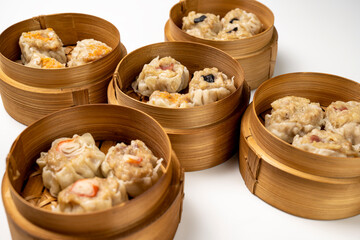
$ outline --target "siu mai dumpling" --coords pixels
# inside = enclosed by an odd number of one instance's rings
[[[229,24],[230,25],[238,25],[239,29],[241,29],[240,28],[252,35],[259,34],[262,28],[262,24],[259,18],[254,14],[238,8],[237,8],[230,11],[221,19],[221,23],[222,23],[224,28],[227,28]]]
[[[90,212],[107,209],[115,205],[119,204],[128,200],[128,196],[126,192],[126,188],[123,182],[115,178],[102,178],[94,177],[96,178],[81,179],[72,184],[60,192],[58,196],[58,206],[53,210],[68,213],[83,213]]]
[[[187,68],[175,59],[171,57],[164,57],[159,60],[159,56],[152,60],[149,64],[145,64],[140,74],[137,78],[132,84],[134,91],[144,96],[149,96],[156,90],[169,92],[170,93],[174,93],[179,92],[187,87],[189,82],[189,72]]]
[[[145,143],[139,140],[133,140],[130,145],[120,143],[110,148],[106,156],[105,160],[102,164],[101,169],[104,176],[109,177],[115,177],[120,180],[124,181],[127,191],[130,196],[135,197],[139,195],[153,185],[163,173],[161,168],[163,159],[159,159],[153,155],[152,151],[145,145]]]
[[[75,134],[72,138],[59,138],[52,142],[52,146],[48,152],[42,152],[36,162],[42,170],[42,178],[45,187],[49,189],[51,195],[56,196],[60,191],[76,181],[83,178],[89,178],[98,176],[102,177],[100,167],[105,158],[105,154],[98,149],[92,136],[90,133],[86,133],[81,136]]]
[[[65,64],[67,60],[61,39],[59,37],[51,27],[46,29],[27,32],[23,32],[19,40],[19,44],[21,49],[21,58],[24,65],[29,63],[35,53],[41,54],[46,56],[50,58],[54,58],[55,59],[62,64]]]
[[[182,108],[193,107],[194,105],[191,101],[188,94],[170,93],[162,91],[154,91],[150,96],[149,100],[147,103],[151,105],[170,108]]]
[[[292,143],[294,136],[297,135],[303,136],[314,129],[318,129],[320,130],[324,123],[323,116],[324,114],[321,107],[319,103],[311,103],[309,99],[293,96],[287,96],[274,101],[271,105],[272,107],[271,114],[267,114],[265,117],[265,127],[271,132],[278,137],[289,143]]]
[[[27,66],[35,68],[49,69],[64,68],[65,66],[66,65],[59,62],[54,58],[51,58],[45,55],[38,53],[34,53],[29,63],[25,64]]]
[[[332,131],[339,134],[343,136],[354,145],[354,148],[360,151],[360,103],[355,101],[344,102],[340,101],[332,102],[326,109],[325,114],[325,130]]]
[[[83,65],[87,63],[92,62],[105,56],[111,52],[112,48],[107,45],[106,44],[99,41],[97,41],[93,39],[83,39],[85,40],[78,41],[76,47],[72,50],[70,55],[69,56],[70,61],[67,63],[68,67],[73,67]]]
[[[338,134],[329,131],[314,129],[309,133],[308,133],[302,137],[296,135],[293,140],[293,146],[297,147],[306,151],[318,154],[327,156],[340,157],[357,157],[359,156],[358,152],[354,151],[351,142],[347,141],[342,135]]]
[[[219,72],[217,68],[205,68],[204,70],[195,72],[193,77],[189,84],[189,95],[191,100],[195,106],[199,106],[203,105],[217,101],[226,97],[232,93],[236,90],[233,77],[230,80],[223,72]]]
[[[197,13],[194,11],[190,11],[187,17],[183,17],[182,22],[182,30],[183,30],[187,33],[193,36],[206,39],[215,39],[222,27],[222,26],[219,15],[215,15],[210,13],[203,14],[205,13]]]

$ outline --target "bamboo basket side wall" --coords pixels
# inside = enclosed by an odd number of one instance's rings
[[[65,13],[61,14],[45,15],[23,21],[13,25],[4,31],[0,36],[0,67],[8,77],[30,86],[48,88],[69,88],[76,87],[101,80],[105,76],[112,73],[121,58],[121,54],[120,35],[116,27],[107,21],[97,17],[89,15],[73,13]],[[98,60],[84,65],[70,68],[54,69],[40,69],[28,67],[14,62],[20,58],[19,38],[23,32],[48,28],[49,27],[53,28],[62,40],[65,45],[76,45],[77,41],[90,38],[104,42],[113,48],[109,54]]]

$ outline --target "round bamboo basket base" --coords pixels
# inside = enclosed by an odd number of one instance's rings
[[[282,163],[273,158],[270,153],[261,148],[256,141],[253,135],[253,131],[251,127],[251,117],[252,105],[246,111],[242,119],[240,135],[240,148],[239,152],[240,170],[242,176],[248,189],[252,193],[271,205],[288,213],[305,218],[325,220],[338,219],[350,217],[360,213],[360,177],[349,178],[329,177],[325,177],[314,175],[297,170]]]
[[[85,104],[100,103],[106,103],[106,90],[110,80],[112,78],[112,74],[105,79],[102,79],[97,82],[74,88],[42,88],[26,85],[15,80],[9,77],[0,68],[0,91],[4,107],[8,114],[17,121],[25,125],[29,125],[39,119],[49,114],[64,108]],[[121,58],[123,58],[127,53],[125,46],[120,43],[121,49]]]
[[[227,118],[216,123],[203,127],[188,129],[184,129],[164,128],[170,139],[173,150],[175,151],[182,165],[186,172],[206,169],[221,164],[230,158],[238,149],[238,137],[240,117],[248,105],[250,97],[250,90],[246,83],[245,83],[242,91],[240,103],[236,110]],[[113,79],[108,87],[108,102],[111,104],[119,105],[114,88]]]
[[[114,235],[98,235],[94,234],[93,237],[104,239],[123,239],[130,240],[141,239],[168,240],[173,239],[181,218],[182,206],[184,195],[184,174],[179,162],[174,152],[172,154],[173,167],[171,183],[167,192],[164,198],[152,215],[144,219],[144,221],[130,229],[121,233]],[[6,212],[11,234],[13,239],[55,239],[89,239],[89,236],[60,233],[48,230],[34,224],[26,219],[17,209],[11,196],[8,178],[5,173],[2,184],[2,196]],[[40,171],[33,169],[33,173],[30,176],[22,192],[24,198],[36,207],[42,208],[51,211],[51,204],[56,204],[56,199],[50,195],[43,185]],[[101,145],[101,151],[106,152],[116,142],[110,141],[104,141]]]

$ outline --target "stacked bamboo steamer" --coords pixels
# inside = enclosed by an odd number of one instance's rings
[[[185,170],[190,171],[205,169],[219,164],[227,160],[237,151],[238,145],[238,133],[240,116],[245,110],[249,102],[249,89],[244,79],[244,73],[239,63],[226,53],[213,47],[201,44],[188,42],[164,42],[146,46],[138,49],[130,53],[120,62],[115,71],[113,81],[109,86],[108,93],[108,101],[112,104],[118,104],[133,107],[147,113],[152,116],[164,127],[170,138],[172,146]],[[208,67],[215,67],[230,77],[234,76],[236,91],[227,97],[219,101],[207,105],[189,108],[168,108],[153,106],[140,101],[126,94],[131,84],[140,73],[144,65],[148,63],[157,56],[164,57],[169,55],[188,68],[190,74]]]
[[[120,36],[119,32],[114,25],[103,19],[91,15],[71,13],[61,13],[63,14],[45,15],[22,21],[7,28],[0,36],[0,87],[1,95],[5,109],[12,117],[23,124],[27,125],[50,113],[64,108],[82,104],[106,102],[106,90],[115,68],[122,57],[126,55],[126,50],[120,41]],[[63,42],[65,46],[72,45],[76,45],[77,41],[90,38],[103,42],[112,47],[112,51],[104,57],[98,60],[88,64],[71,68],[55,69],[38,69],[25,66],[16,62],[20,57],[19,37],[24,32],[42,29],[53,28]]]
[[[328,106],[333,101],[360,101],[360,84],[344,78],[332,75],[317,73],[292,73],[279,76],[265,82],[257,89],[252,103],[247,110],[242,119],[240,138],[240,149],[239,156],[241,173],[246,185],[251,192],[270,204],[286,212],[302,217],[314,219],[338,219],[353,216],[360,213],[360,158],[341,158],[318,155],[298,149],[273,135],[264,126],[264,116],[271,108],[270,103],[282,97],[291,95],[308,98],[313,102],[319,102],[322,107]]]
[[[2,196],[11,232],[13,239],[87,239],[91,238],[114,239],[172,239],[175,233],[181,217],[183,194],[183,171],[177,158],[171,148],[171,144],[165,131],[153,118],[146,114],[131,108],[119,106],[95,104],[79,106],[56,112],[32,124],[20,134],[13,144],[7,158],[7,166],[2,185]],[[163,166],[163,174],[152,187],[137,197],[123,204],[117,205],[105,210],[82,214],[69,214],[50,211],[50,202],[57,201],[43,188],[41,173],[34,173],[35,160],[39,157],[40,152],[49,150],[52,140],[65,136],[70,137],[74,134],[80,134],[90,132],[96,141],[101,143],[100,149],[105,152],[109,147],[117,142],[129,142],[134,139],[140,139],[152,150],[155,155],[164,159]]]
[[[245,80],[252,89],[257,88],[261,83],[270,78],[273,74],[277,55],[278,35],[274,23],[274,16],[271,10],[264,5],[257,1],[239,0],[182,0],[174,5],[170,11],[170,15],[165,27],[165,41],[188,41],[206,44],[220,49],[228,53],[240,63],[245,72]],[[223,17],[229,11],[236,8],[240,8],[252,13],[256,14],[262,23],[264,31],[252,37],[237,40],[229,41],[209,40],[191,36],[181,29],[182,25],[182,17],[187,16],[190,11],[202,13],[212,13]]]

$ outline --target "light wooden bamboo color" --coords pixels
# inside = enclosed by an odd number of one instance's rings
[[[56,112],[36,122],[23,131],[15,141],[7,157],[6,181],[8,181],[10,194],[7,199],[3,188],[3,199],[10,200],[24,220],[27,224],[21,227],[23,232],[30,231],[27,227],[36,225],[47,233],[57,232],[66,235],[82,237],[103,237],[136,235],[137,229],[141,230],[143,226],[150,224],[151,219],[167,211],[163,208],[173,203],[164,204],[167,199],[174,184],[179,186],[179,181],[182,177],[178,177],[176,184],[171,182],[174,175],[179,175],[179,169],[174,169],[170,141],[162,127],[151,117],[137,110],[120,106],[95,104],[75,107]],[[41,151],[46,151],[50,146],[53,140],[63,136],[71,136],[76,133],[81,134],[90,131],[96,140],[107,140],[119,142],[123,141],[128,143],[133,139],[140,139],[146,143],[156,156],[164,158],[164,173],[155,185],[139,196],[130,201],[107,210],[84,214],[70,214],[58,213],[37,207],[27,201],[20,195],[25,181],[28,177],[35,162]],[[17,224],[16,219],[12,219],[10,224]],[[35,188],[27,188],[35,191]],[[177,229],[173,225],[171,229]],[[173,208],[175,212],[180,211]],[[45,235],[41,237],[48,239]],[[177,222],[172,219],[172,223]],[[174,195],[178,196],[178,192]]]
[[[7,76],[19,82],[32,87],[49,88],[73,88],[96,82],[106,77],[113,72],[122,55],[121,51],[120,38],[119,32],[115,26],[106,20],[90,15],[75,13],[60,13],[62,14],[44,15],[25,20],[9,27],[0,36],[0,67]],[[77,41],[90,38],[103,42],[113,48],[111,52],[100,60],[80,66],[70,68],[52,69],[40,69],[28,67],[14,62],[20,58],[20,48],[18,43],[21,35],[24,32],[42,29],[53,28],[60,38],[65,46],[72,45],[76,45]]]
[[[239,120],[242,114],[248,105],[250,97],[250,90],[245,81],[241,98],[241,102],[236,110],[227,118],[217,123],[203,127],[188,129],[178,129],[164,128],[170,139],[172,147],[177,154],[185,171],[197,171],[215,166],[229,159],[238,149],[238,144],[237,142],[239,130]],[[111,104],[120,104],[117,100],[115,93],[114,86],[111,81],[108,90],[108,102]]]
[[[326,107],[332,102],[337,100],[344,101],[360,101],[360,84],[344,78],[332,75],[316,73],[292,73],[279,76],[267,81],[261,85],[255,93],[253,102],[243,116],[240,137],[240,170],[247,186],[251,192],[270,204],[282,210],[298,216],[314,219],[336,219],[349,217],[360,213],[360,158],[340,158],[323,156],[304,151],[294,147],[271,134],[263,125],[262,115],[271,108],[270,103],[279,98],[290,95],[305,97]]]
[[[186,41],[202,43],[218,48],[228,53],[240,62],[245,72],[245,78],[252,90],[257,87],[264,81],[270,78],[273,73],[277,55],[277,47],[278,35],[274,25],[274,16],[271,10],[262,4],[256,1],[240,0],[227,0],[223,1],[211,0],[184,0],[173,6],[170,12],[170,16],[165,26],[165,41]],[[236,8],[241,8],[256,14],[264,25],[264,31],[252,37],[244,39],[229,41],[208,40],[192,36],[181,30],[182,22],[182,18],[187,15],[190,11],[213,13],[222,17],[229,11]]]
[[[106,89],[114,70],[120,59],[126,55],[126,48],[121,44],[118,30],[110,23],[102,19],[93,16],[81,14],[54,14],[56,15],[43,16],[18,23],[10,27],[0,35],[0,87],[1,95],[5,109],[15,120],[27,125],[55,111],[68,107],[91,103],[102,103],[106,102]],[[92,38],[103,41],[110,45],[114,49],[108,55],[97,61],[78,67],[62,69],[37,69],[24,66],[13,61],[20,58],[20,49],[18,45],[18,39],[22,32],[52,26],[66,44],[76,44],[76,41],[85,37]],[[73,25],[69,25],[58,22],[60,20]],[[102,26],[105,28],[100,31],[96,30]],[[90,29],[89,25],[93,24],[96,26]]]
[[[145,112],[154,117],[164,127],[170,138],[174,150],[179,158],[182,165],[186,171],[192,171],[204,169],[214,166],[227,160],[234,153],[237,148],[237,129],[240,116],[243,113],[249,102],[249,88],[244,80],[244,74],[242,69],[238,62],[226,53],[213,47],[201,44],[186,42],[166,42],[149,45],[136,50],[127,55],[119,64],[114,74],[113,87],[110,83],[108,98],[109,103],[130,106]],[[157,56],[171,56],[187,67],[190,73],[208,67],[216,67],[230,77],[233,76],[237,90],[225,99],[203,106],[191,108],[166,108],[153,106],[139,101],[129,96],[125,92],[141,71],[144,64],[148,63]],[[217,141],[220,137],[222,139],[221,144]]]

